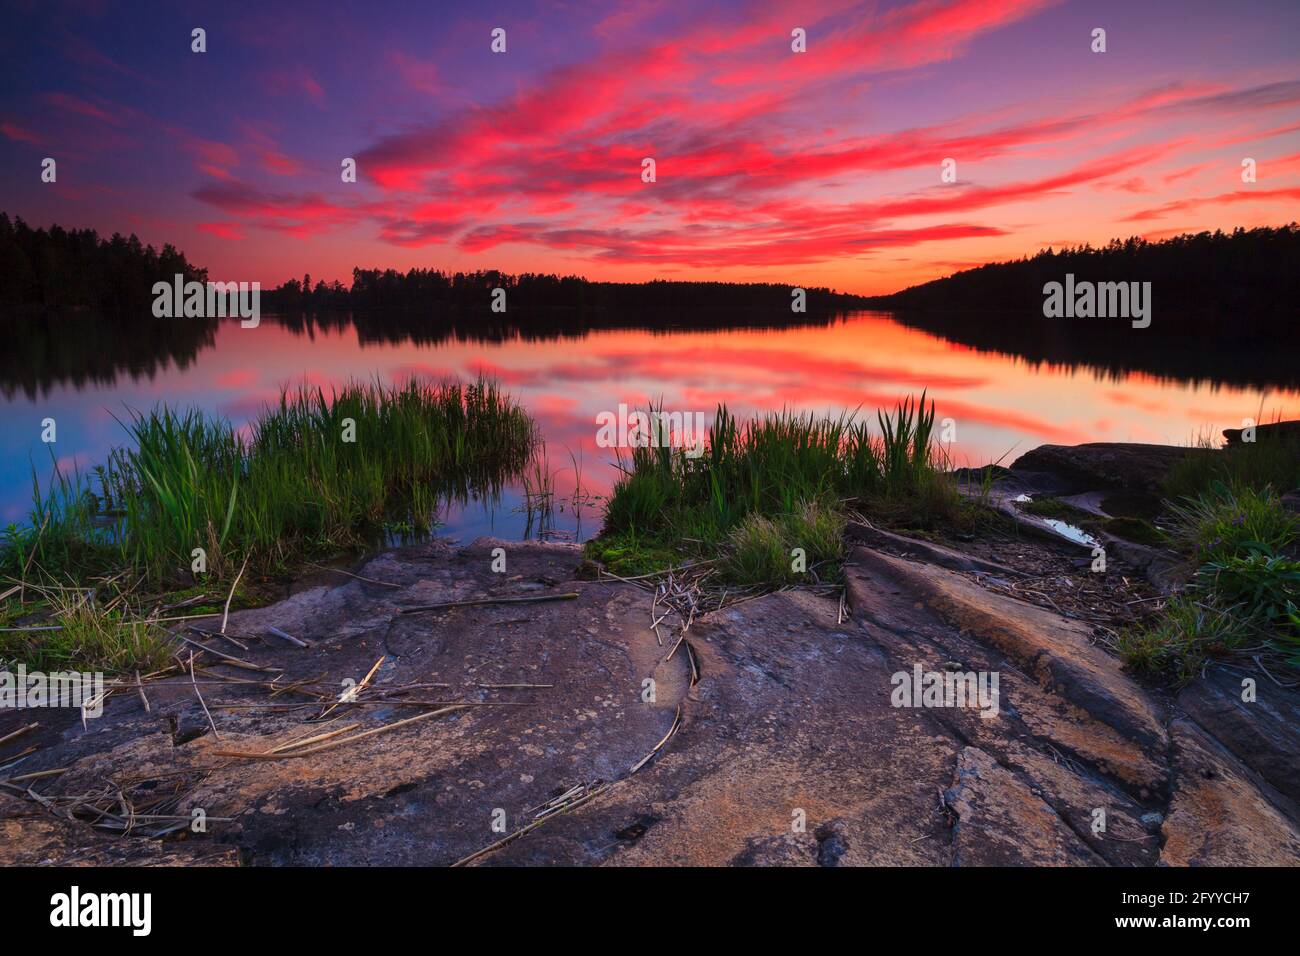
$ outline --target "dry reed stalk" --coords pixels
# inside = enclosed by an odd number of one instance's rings
[[[234,593],[247,565],[250,556],[246,554],[240,569],[232,585],[226,601],[223,612],[220,632],[224,637],[228,620],[230,605],[233,599]]]
[[[194,672],[194,667],[193,650],[190,653],[190,673],[195,694],[199,701],[208,719],[215,738],[220,741],[220,735],[199,689]]]
[[[341,739],[336,739],[296,752],[280,754],[233,751],[213,751],[214,756],[262,760],[295,759],[312,755],[383,733],[435,716],[462,709],[466,705],[458,704],[408,718]]]

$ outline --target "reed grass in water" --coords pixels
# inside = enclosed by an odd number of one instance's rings
[[[878,435],[851,414],[829,417],[783,412],[739,422],[724,406],[719,406],[700,458],[690,458],[680,447],[634,447],[608,503],[601,541],[588,550],[599,558],[611,546],[621,551],[636,541],[636,550],[667,546],[711,556],[725,550],[736,580],[751,582],[766,577],[779,584],[785,575],[766,574],[762,569],[777,567],[774,555],[784,554],[786,566],[791,546],[803,547],[809,554],[825,554],[825,530],[843,522],[835,515],[849,505],[886,518],[890,524],[927,529],[964,522],[967,509],[933,438],[934,405],[921,399],[906,399],[891,412],[877,412]]]
[[[36,565],[48,572],[89,573],[122,565],[155,581],[177,581],[190,572],[195,548],[205,549],[208,571],[229,578],[246,555],[259,571],[274,571],[306,557],[373,543],[389,523],[426,532],[446,502],[494,494],[529,461],[536,439],[535,425],[522,408],[490,382],[429,384],[412,381],[404,385],[350,384],[329,394],[320,389],[287,390],[244,431],[197,411],[177,412],[167,408],[134,414],[123,423],[131,440],[90,476],[57,470],[44,492],[34,478],[34,506],[30,528],[7,528],[1,561],[10,574]]]

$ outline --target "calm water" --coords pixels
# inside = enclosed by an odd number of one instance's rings
[[[24,522],[30,508],[32,463],[44,483],[51,470],[51,450],[63,467],[95,465],[124,435],[115,415],[160,404],[196,406],[243,425],[287,383],[327,386],[349,380],[493,376],[518,398],[540,423],[560,499],[580,489],[591,496],[606,495],[617,474],[612,450],[596,447],[597,414],[662,401],[664,411],[711,413],[720,401],[741,413],[787,408],[835,413],[860,407],[865,414],[927,388],[941,419],[953,418],[952,455],[957,464],[1008,463],[1037,444],[1100,441],[1188,443],[1199,433],[1240,426],[1245,417],[1298,417],[1300,392],[1247,379],[1163,378],[1149,370],[1046,363],[1003,352],[982,351],[903,324],[887,313],[861,313],[815,326],[717,331],[608,329],[526,338],[511,328],[436,330],[423,326],[376,329],[373,321],[285,322],[266,316],[256,330],[223,321],[198,332],[158,330],[125,334],[63,326],[24,338],[0,365],[0,522]],[[518,487],[511,487],[496,501],[457,506],[445,516],[445,532],[466,540],[483,533],[518,539],[529,531]],[[576,510],[568,503],[555,516],[554,529],[581,540],[599,531],[601,505],[598,499]],[[41,442],[42,419],[57,422],[57,442]]]

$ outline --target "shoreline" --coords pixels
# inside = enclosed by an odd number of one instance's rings
[[[0,776],[0,859],[7,864],[91,859],[105,865],[555,864],[844,865],[1145,865],[1294,864],[1300,857],[1300,796],[1292,772],[1300,747],[1300,691],[1228,660],[1207,665],[1203,676],[1181,688],[1135,680],[1107,644],[1120,616],[1168,598],[1169,568],[1152,570],[1149,547],[1117,548],[1106,575],[1090,574],[1091,550],[1021,510],[1026,489],[1088,503],[1072,476],[1012,466],[992,507],[1008,520],[979,534],[914,536],[853,519],[846,527],[843,581],[728,595],[700,565],[636,578],[604,572],[579,545],[479,539],[462,547],[441,539],[370,554],[346,569],[319,567],[266,606],[230,610],[227,627],[184,640],[197,663],[118,683],[89,727],[60,711],[0,713],[0,739],[30,720],[41,724],[13,741],[29,749]],[[110,774],[133,809],[133,824],[104,802]],[[1116,455],[1116,445],[1025,455],[1038,465],[1051,455]],[[26,787],[60,815],[32,825]],[[1242,709],[1238,684],[1254,673],[1258,709]],[[981,688],[976,707],[951,694],[965,680]],[[914,673],[924,681],[901,706],[895,690]],[[791,833],[781,814],[803,809],[808,828]],[[210,821],[202,833],[190,829],[194,809]]]
[[[578,546],[480,539],[459,549],[442,540],[373,555],[340,580],[304,585],[274,605],[231,612],[227,634],[248,650],[209,637],[197,678],[182,672],[118,688],[85,734],[71,715],[25,712],[44,726],[25,736],[35,751],[8,772],[81,822],[28,826],[18,791],[0,787],[6,864],[86,856],[104,864],[263,865],[519,863],[872,864],[1194,864],[1294,862],[1300,849],[1289,771],[1295,727],[1275,720],[1269,747],[1231,714],[1232,667],[1176,694],[1145,688],[1126,675],[1069,604],[1059,612],[1029,603],[1033,581],[1078,573],[1072,554],[1045,540],[1005,539],[1020,568],[1030,550],[1046,563],[1028,572],[896,534],[886,545],[853,544],[846,567],[845,600],[799,587],[692,613],[692,581],[665,598],[655,583],[585,578]],[[892,678],[917,667],[928,673],[1000,672],[1001,705],[992,720],[972,707],[892,707]],[[94,808],[105,773],[123,782],[140,818],[129,834]],[[786,834],[769,803],[812,808],[806,835]],[[1300,697],[1265,685],[1259,690],[1270,711],[1297,706]],[[1095,805],[1108,808],[1108,836],[1088,830]],[[497,547],[508,555],[510,575],[489,570]],[[206,834],[187,829],[195,807],[209,819]],[[492,831],[490,807],[503,807],[508,829]],[[348,677],[361,690],[348,701],[334,699]],[[300,647],[273,636],[271,628],[311,645]],[[1207,816],[1207,800],[1224,802],[1224,813]],[[431,604],[439,610],[402,615],[403,608]],[[152,808],[161,781],[168,802]],[[522,603],[570,594],[577,599]]]

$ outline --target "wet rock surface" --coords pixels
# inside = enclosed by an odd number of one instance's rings
[[[650,590],[629,582],[577,580],[578,548],[481,540],[461,549],[444,542],[380,554],[352,571],[369,581],[335,574],[270,607],[231,614],[229,632],[249,649],[208,642],[272,672],[249,672],[206,654],[208,671],[277,685],[203,684],[214,732],[187,675],[146,682],[149,713],[133,691],[117,691],[89,725],[57,710],[0,714],[0,735],[35,718],[35,751],[6,775],[63,770],[30,783],[56,810],[76,794],[177,785],[176,816],[201,807],[212,821],[206,833],[176,832],[160,839],[98,831],[10,788],[0,789],[0,863],[532,865],[1120,865],[1300,862],[1295,802],[1296,692],[1260,680],[1257,704],[1239,703],[1239,675],[1226,675],[1173,699],[1139,687],[1081,623],[982,586],[987,568],[964,569],[961,556],[892,540],[896,554],[857,544],[846,567],[846,602],[796,589],[734,604],[697,618],[680,645],[676,626],[650,627],[663,612]],[[997,706],[896,706],[900,675],[912,676],[921,674],[997,674]],[[369,688],[319,721],[322,704],[293,694],[295,680],[337,687],[363,678],[382,657]],[[512,598],[403,615],[403,607]],[[508,573],[490,571],[495,546],[506,550]],[[268,634],[272,626],[310,643],[305,649]],[[428,685],[401,698],[382,689]],[[270,754],[276,746],[335,735]],[[573,593],[575,599],[518,602]]]

